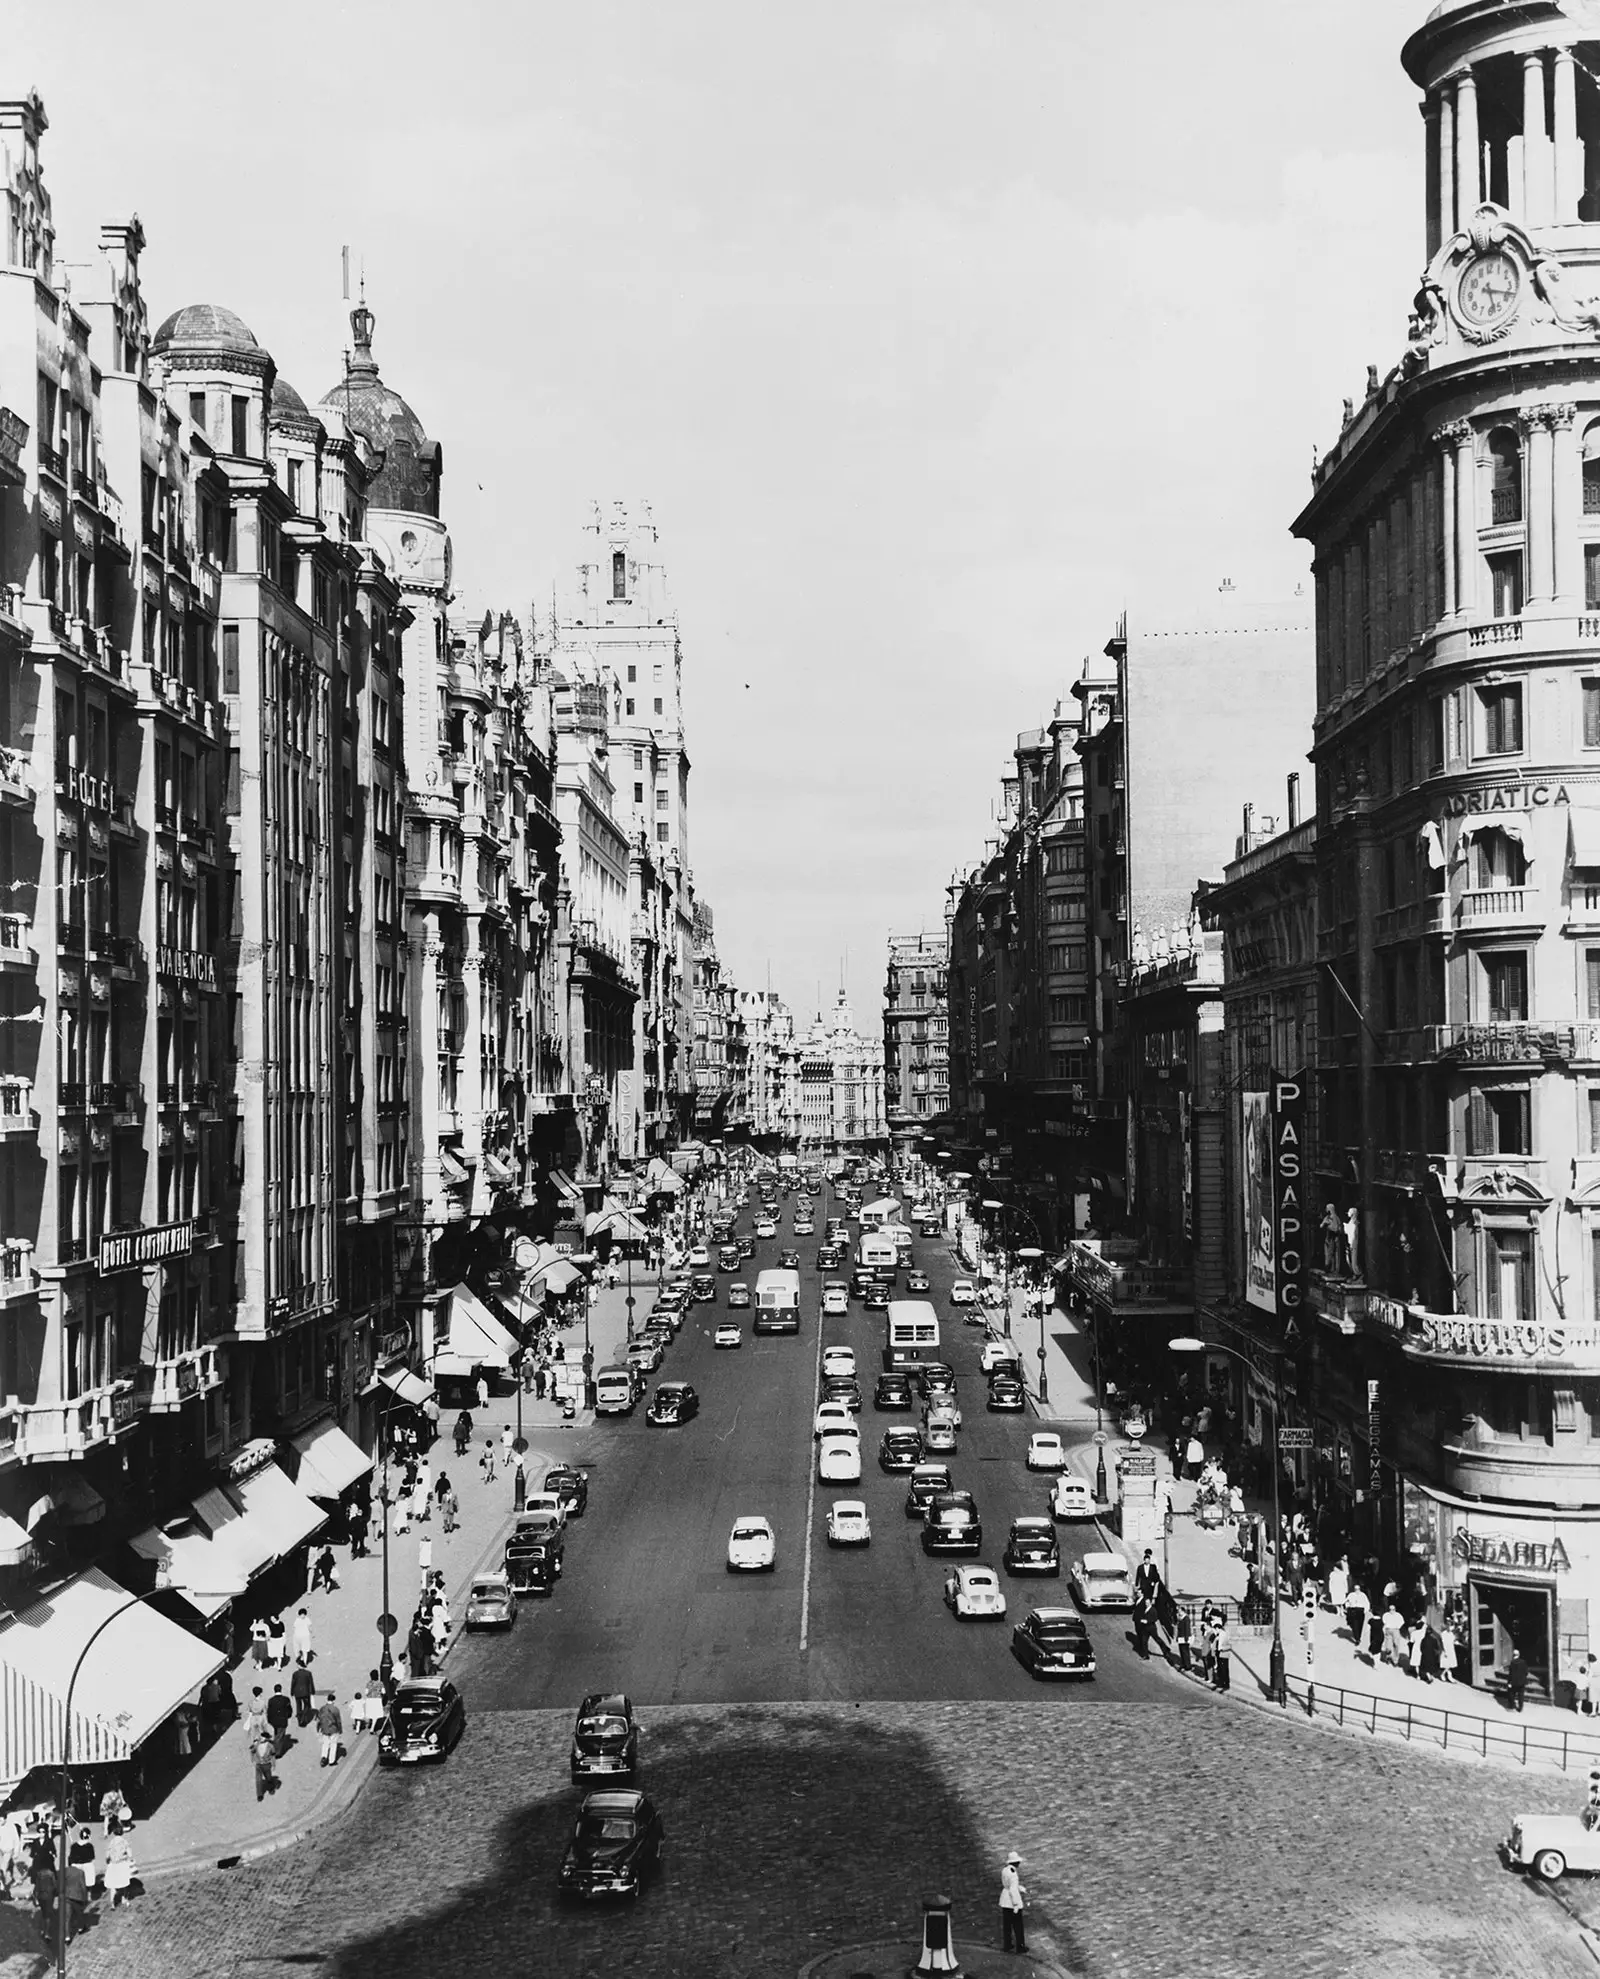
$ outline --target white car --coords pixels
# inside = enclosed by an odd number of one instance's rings
[[[727,1564],[729,1571],[771,1571],[775,1564],[775,1535],[770,1522],[761,1515],[740,1515],[733,1524],[728,1547]]]
[[[840,1500],[832,1504],[827,1515],[826,1532],[829,1545],[868,1545],[871,1539],[870,1519],[864,1501]]]
[[[853,1413],[846,1403],[826,1401],[819,1404],[814,1421],[814,1436],[820,1437],[831,1430],[854,1430]]]
[[[1058,1472],[1066,1466],[1067,1453],[1059,1435],[1053,1432],[1036,1432],[1030,1438],[1026,1455],[1026,1465],[1029,1470]]]
[[[933,1411],[929,1415],[922,1432],[922,1449],[925,1455],[953,1455],[957,1448],[957,1423],[952,1415],[945,1411]]]
[[[858,1482],[861,1477],[861,1463],[859,1437],[836,1433],[823,1434],[819,1444],[817,1477],[822,1482]]]
[[[847,1286],[836,1283],[830,1283],[824,1286],[821,1308],[823,1317],[847,1316],[849,1312],[849,1299]]]
[[[991,1332],[986,1338],[980,1351],[980,1369],[987,1376],[996,1365],[1003,1362],[1015,1362],[1021,1364],[1021,1352],[1014,1340],[1009,1337]]]
[[[568,1503],[554,1492],[529,1492],[526,1496],[523,1508],[518,1518],[532,1519],[541,1517],[547,1521],[552,1521],[564,1529],[568,1520]]]
[[[952,1569],[944,1584],[945,1603],[959,1619],[981,1619],[1004,1620],[1006,1613],[1006,1599],[995,1572],[985,1565],[963,1564]]]
[[[1569,1870],[1600,1872],[1600,1807],[1589,1806],[1578,1815],[1544,1814],[1520,1814],[1515,1817],[1509,1837],[1502,1846],[1505,1861],[1512,1867],[1530,1867],[1542,1880],[1556,1881]]]
[[[771,1216],[763,1215],[756,1219],[754,1226],[754,1235],[760,1239],[769,1239],[775,1237],[777,1233],[777,1226],[775,1221]]]
[[[688,1253],[686,1263],[689,1270],[706,1270],[710,1268],[712,1260],[708,1248],[703,1244],[695,1244]]]
[[[718,1348],[739,1348],[742,1344],[742,1330],[738,1324],[722,1324],[715,1329],[713,1340],[714,1346]]]
[[[814,1222],[809,1216],[797,1216],[793,1225],[794,1234],[798,1237],[814,1234]]]
[[[1048,1506],[1053,1517],[1062,1520],[1089,1520],[1095,1516],[1096,1506],[1091,1487],[1085,1480],[1069,1472],[1063,1472],[1055,1481]]]
[[[1074,1597],[1082,1607],[1092,1609],[1131,1609],[1133,1605],[1132,1575],[1127,1563],[1119,1553],[1102,1551],[1088,1553],[1071,1565],[1069,1580]]]
[[[836,1345],[825,1348],[822,1357],[821,1370],[823,1377],[839,1376],[854,1378],[857,1372],[854,1352],[850,1347]]]
[[[949,1297],[951,1305],[970,1306],[977,1304],[977,1294],[973,1282],[964,1278],[957,1278],[952,1284]]]

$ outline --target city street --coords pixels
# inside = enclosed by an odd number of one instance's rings
[[[104,1918],[73,1950],[73,1969],[88,1975],[262,1975],[307,1964],[340,1979],[475,1969],[785,1976],[822,1952],[914,1931],[920,1893],[939,1886],[956,1897],[956,1935],[995,1942],[997,1870],[1007,1848],[1020,1849],[1034,1896],[1031,1944],[1075,1973],[1395,1973],[1490,1979],[1592,1970],[1568,1913],[1499,1866],[1493,1848],[1516,1808],[1572,1806],[1577,1784],[1473,1769],[1317,1731],[1215,1697],[1133,1657],[1120,1617],[1091,1623],[1102,1671],[1092,1687],[1044,1691],[1007,1654],[1008,1628],[958,1625],[942,1607],[940,1564],[924,1558],[901,1508],[904,1487],[871,1460],[883,1418],[864,1406],[864,1486],[818,1489],[813,1520],[831,1496],[864,1495],[875,1521],[872,1547],[851,1556],[805,1546],[818,1337],[814,1238],[797,1240],[806,1270],[802,1333],[717,1352],[708,1337],[723,1305],[695,1307],[661,1371],[700,1389],[702,1414],[682,1431],[604,1419],[580,1438],[591,1509],[571,1530],[564,1581],[549,1602],[527,1602],[509,1638],[473,1638],[451,1657],[472,1715],[466,1742],[440,1771],[376,1776],[346,1818],[261,1863],[156,1885],[128,1915]],[[554,1876],[576,1801],[564,1763],[574,1704],[586,1688],[628,1688],[644,1720],[643,1782],[665,1811],[666,1876],[631,1909],[567,1912],[554,1901]],[[993,1561],[1014,1510],[1042,1508],[1045,1486],[1021,1465],[1031,1419],[984,1414],[975,1328],[961,1327],[952,1347],[966,1416],[954,1475],[976,1490]],[[722,1563],[733,1515],[756,1509],[772,1518],[780,1539],[776,1574],[735,1580]],[[856,1306],[826,1336],[850,1341],[870,1378],[883,1319]],[[942,1246],[918,1243],[942,1315],[952,1266]],[[788,1220],[743,1271],[748,1283],[787,1238]],[[32,1973],[37,1961],[19,1944],[0,1974]]]

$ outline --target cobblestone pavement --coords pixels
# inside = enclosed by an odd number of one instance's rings
[[[667,1873],[634,1908],[564,1911],[553,1901],[554,1875],[577,1796],[566,1784],[566,1712],[480,1714],[445,1768],[377,1778],[350,1813],[299,1846],[249,1865],[155,1886],[130,1912],[103,1917],[73,1949],[71,1970],[84,1979],[248,1979],[311,1965],[327,1979],[434,1979],[440,1971],[523,1972],[573,1979],[621,1973],[721,1979],[789,1979],[821,1953],[913,1933],[922,1891],[942,1887],[955,1898],[957,1938],[996,1941],[998,1868],[1008,1847],[1023,1853],[1033,1948],[1075,1975],[1184,1974],[1187,1979],[1333,1979],[1378,1973],[1386,1979],[1591,1979],[1595,1966],[1570,1917],[1547,1894],[1501,1868],[1494,1849],[1515,1809],[1570,1806],[1571,1784],[1471,1770],[1421,1753],[1325,1736],[1217,1701],[1186,1709],[1114,1704],[1077,1712],[1046,1698],[1031,1704],[762,1705],[664,1709],[646,1713],[645,1781],[667,1819]],[[2,1979],[36,1979],[19,1913],[3,1913],[14,1928],[0,1943]]]

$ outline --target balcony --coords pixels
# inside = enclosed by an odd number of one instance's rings
[[[0,969],[31,970],[36,966],[37,960],[30,917],[16,913],[0,913]]]
[[[32,1296],[37,1288],[37,1280],[32,1266],[33,1245],[25,1239],[0,1239],[0,1307]]]
[[[35,794],[31,759],[27,752],[0,744],[0,804],[9,803],[31,806]]]
[[[1533,1066],[1600,1061],[1600,1022],[1545,1024],[1534,1021],[1498,1021],[1485,1023],[1436,1025],[1386,1033],[1385,1041],[1391,1061],[1451,1061],[1464,1067]]]
[[[205,1345],[156,1362],[142,1371],[149,1384],[146,1394],[146,1406],[151,1413],[174,1413],[191,1399],[221,1386],[217,1347]]]
[[[82,1110],[88,1103],[88,1086],[83,1081],[62,1081],[58,1088],[58,1103],[61,1109],[75,1111]]]
[[[1458,927],[1463,931],[1512,925],[1542,926],[1544,919],[1537,889],[1523,886],[1474,889],[1462,894],[1457,911]]]
[[[120,980],[139,980],[145,975],[146,959],[142,943],[136,936],[102,936],[97,945],[97,951],[111,966],[113,977]]]
[[[49,474],[65,488],[68,480],[67,461],[64,453],[50,446],[40,437],[37,448],[40,471]]]
[[[120,1381],[66,1402],[17,1407],[15,1452],[24,1463],[82,1457],[89,1449],[114,1440],[118,1427],[128,1419],[127,1405],[118,1399],[133,1394],[130,1381]]]
[[[1436,895],[1377,912],[1374,921],[1374,941],[1379,944],[1413,939],[1422,936],[1447,933],[1449,929],[1449,902],[1445,895]]]
[[[13,1074],[0,1074],[0,1139],[36,1133],[38,1123],[33,1108],[33,1082],[24,1076]]]

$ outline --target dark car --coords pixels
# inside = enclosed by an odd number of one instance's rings
[[[379,1763],[389,1765],[416,1763],[426,1760],[443,1760],[464,1735],[466,1716],[463,1699],[453,1682],[441,1676],[411,1678],[399,1685],[377,1735]]]
[[[647,1876],[661,1864],[663,1830],[660,1814],[648,1797],[638,1791],[609,1789],[590,1793],[584,1799],[559,1872],[560,1896],[587,1900],[609,1896],[637,1897]]]
[[[828,1272],[837,1271],[843,1263],[843,1254],[841,1248],[832,1244],[823,1244],[816,1253],[816,1267],[819,1272]]]
[[[502,1566],[514,1589],[520,1593],[550,1594],[563,1569],[564,1559],[564,1536],[560,1522],[541,1513],[521,1518],[505,1542]]]
[[[1012,1653],[1035,1677],[1060,1676],[1094,1677],[1097,1664],[1085,1622],[1069,1609],[1053,1608],[1034,1609],[1013,1629]]]
[[[1009,1573],[1060,1576],[1060,1554],[1053,1521],[1048,1517],[1025,1516],[1012,1520],[1002,1564]]]
[[[864,1298],[868,1290],[877,1283],[876,1273],[869,1268],[857,1267],[852,1272],[850,1282],[850,1292],[852,1297],[859,1299]]]
[[[989,1382],[986,1406],[992,1412],[1020,1412],[1026,1409],[1026,1391],[1020,1379],[1011,1374],[997,1375]]]
[[[630,1699],[625,1695],[597,1693],[585,1696],[578,1710],[570,1758],[571,1781],[596,1776],[632,1777],[638,1769],[639,1731]]]
[[[784,1248],[779,1251],[777,1261],[778,1268],[800,1270],[800,1257],[798,1251],[792,1248]]]
[[[753,1258],[755,1249],[755,1240],[753,1235],[741,1235],[737,1240],[737,1246],[742,1261],[748,1261]]]
[[[866,1310],[887,1310],[891,1297],[890,1290],[879,1279],[874,1279],[867,1287],[861,1299]]]
[[[718,1269],[724,1272],[737,1271],[742,1260],[739,1248],[736,1243],[725,1243],[720,1247],[718,1255]]]
[[[925,1510],[922,1543],[924,1552],[930,1554],[965,1553],[977,1555],[982,1545],[982,1528],[975,1500],[969,1492],[946,1490],[931,1495]]]
[[[914,1402],[910,1379],[906,1373],[898,1371],[886,1371],[878,1376],[874,1393],[874,1405],[876,1410],[885,1411],[911,1410]]]
[[[695,1275],[692,1280],[691,1291],[693,1299],[697,1302],[714,1302],[717,1296],[715,1277],[709,1273]]]
[[[658,1384],[646,1415],[646,1421],[661,1426],[686,1424],[698,1413],[698,1397],[692,1386],[686,1383],[672,1382]]]
[[[956,1380],[953,1368],[949,1364],[941,1362],[929,1362],[920,1369],[920,1389],[924,1400],[930,1399],[937,1393],[954,1393],[956,1389]]]
[[[907,1286],[908,1293],[926,1293],[931,1289],[930,1280],[927,1273],[920,1269],[913,1269],[908,1273]]]
[[[862,1406],[862,1394],[859,1382],[852,1377],[840,1375],[824,1376],[819,1400],[843,1401],[853,1413],[859,1413]]]
[[[550,1468],[546,1473],[542,1489],[547,1493],[554,1493],[560,1498],[569,1518],[583,1516],[587,1506],[587,1475],[581,1471],[564,1465]]]
[[[987,1371],[987,1378],[991,1380],[1002,1375],[1022,1379],[1023,1371],[1021,1359],[1017,1356],[996,1357],[990,1362]]]
[[[952,1480],[949,1466],[943,1463],[918,1462],[913,1469],[905,1505],[906,1516],[910,1518],[922,1518],[930,1502],[938,1495],[952,1491]]]
[[[880,1468],[887,1473],[912,1471],[921,1459],[921,1436],[919,1431],[911,1428],[896,1427],[886,1431],[880,1441],[879,1452]]]

